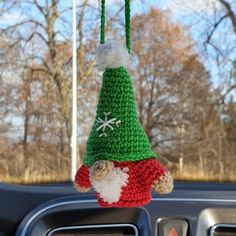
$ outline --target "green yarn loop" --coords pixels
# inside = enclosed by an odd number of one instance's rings
[[[101,0],[101,22],[100,37],[100,43],[103,44],[105,43],[105,0]]]
[[[125,0],[125,25],[126,41],[126,46],[128,50],[129,54],[130,54],[131,49],[130,36],[131,27],[130,26],[130,0]]]
[[[126,68],[122,67],[117,68],[107,69],[103,74],[103,80],[98,102],[95,121],[88,139],[86,150],[86,154],[83,161],[85,165],[92,166],[96,161],[103,160],[110,160],[119,162],[128,161],[138,161],[156,157],[156,154],[151,150],[151,146],[144,130],[139,121],[137,113],[131,78]],[[111,120],[108,126],[103,130],[101,120],[105,121],[107,116],[107,120]]]
[[[130,55],[131,48],[131,44],[130,33],[131,29],[130,18],[130,0],[125,0],[125,29],[126,45],[127,49]],[[106,12],[105,5],[105,0],[101,0],[101,19],[100,36],[100,44],[104,44],[105,43],[106,19],[106,15],[105,10]]]

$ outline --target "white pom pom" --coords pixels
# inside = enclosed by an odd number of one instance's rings
[[[117,68],[122,66],[126,67],[129,64],[130,56],[127,50],[127,49],[122,43],[114,41],[108,41],[104,44],[100,44],[97,49],[97,60],[98,68],[100,71],[104,71],[107,68]]]

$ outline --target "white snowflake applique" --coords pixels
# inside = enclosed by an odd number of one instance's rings
[[[112,113],[110,112],[103,112],[104,116],[104,119],[103,119],[99,117],[97,120],[97,124],[99,125],[97,129],[96,130],[96,131],[100,131],[101,132],[99,136],[100,137],[104,136],[107,137],[107,135],[106,130],[108,129],[109,131],[109,129],[113,130],[115,128],[113,127],[115,124],[117,128],[120,125],[121,121],[116,118],[114,118],[108,119],[108,116]]]

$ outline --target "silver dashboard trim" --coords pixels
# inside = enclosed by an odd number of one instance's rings
[[[61,206],[73,204],[88,203],[95,203],[98,201],[94,199],[90,200],[77,200],[71,201],[59,202],[45,207],[41,209],[31,216],[25,225],[22,230],[21,236],[25,236],[29,227],[29,226],[33,221],[36,218],[43,213],[50,209]]]
[[[50,209],[61,206],[73,204],[93,203],[97,203],[97,200],[93,199],[89,200],[75,200],[60,202],[47,206],[39,210],[34,214],[32,215],[24,226],[22,230],[21,236],[26,236],[26,234],[30,225],[34,220],[36,218],[43,213]],[[166,201],[185,202],[221,202],[236,203],[236,199],[211,199],[193,198],[152,198],[151,202],[152,201]]]
[[[208,236],[214,236],[215,230],[220,227],[235,228],[236,228],[236,225],[234,224],[215,224],[215,225],[211,227],[210,231],[210,235]]]
[[[90,225],[76,226],[60,227],[56,228],[52,230],[47,233],[47,236],[52,236],[53,233],[63,230],[67,230],[80,229],[97,228],[106,228],[119,227],[123,227],[127,226],[133,228],[135,232],[135,236],[139,236],[138,229],[135,225],[131,224],[109,224],[93,225],[94,224]]]
[[[152,201],[168,201],[185,202],[216,202],[220,203],[221,202],[236,203],[236,199],[220,199],[214,198],[210,199],[212,198],[207,199],[199,198],[152,198],[151,202]]]

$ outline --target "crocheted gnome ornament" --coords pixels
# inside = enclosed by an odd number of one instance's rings
[[[147,204],[151,199],[151,191],[154,190],[161,194],[172,192],[173,184],[173,180],[167,169],[160,164],[156,158],[156,154],[151,150],[151,146],[144,131],[138,119],[131,78],[126,67],[129,62],[129,54],[126,48],[120,43],[113,41],[108,41],[97,48],[97,61],[99,69],[104,71],[103,76],[102,86],[97,107],[96,118],[87,143],[86,154],[83,160],[83,165],[77,172],[75,179],[75,186],[79,192],[87,192],[92,186],[95,191],[98,199],[98,203],[103,207],[128,207],[141,206]]]

